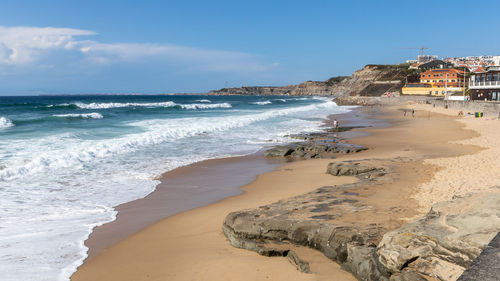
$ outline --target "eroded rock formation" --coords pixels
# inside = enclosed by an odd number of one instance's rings
[[[372,160],[355,162],[349,161],[329,163],[327,170],[334,176],[358,176],[360,183],[337,186],[323,186],[315,191],[254,209],[233,212],[226,217],[223,224],[223,232],[233,246],[250,250],[266,255],[278,252],[283,253],[283,247],[277,251],[272,245],[278,243],[305,246],[319,250],[327,257],[338,263],[360,280],[410,281],[437,280],[443,281],[456,280],[500,230],[500,195],[498,191],[486,193],[469,194],[452,200],[435,204],[426,215],[394,229],[388,222],[395,219],[382,217],[385,211],[379,209],[389,208],[391,214],[395,211],[394,207],[373,205],[358,194],[358,190],[365,190],[395,180],[391,175],[392,166],[405,164],[402,162]],[[361,217],[369,213],[375,215],[369,219],[354,222],[350,219],[357,214]]]
[[[295,85],[290,85],[278,87],[264,86],[245,86],[238,88],[225,88],[209,92],[208,94],[223,95],[278,95],[301,96],[352,96],[356,95],[367,96],[379,96],[388,91],[395,92],[399,91],[404,83],[408,69],[408,65],[367,65],[363,68],[356,71],[350,76],[343,76],[333,77],[325,81],[309,81]]]

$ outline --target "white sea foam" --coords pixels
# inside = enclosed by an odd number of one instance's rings
[[[198,102],[207,103],[211,103],[211,100],[205,99],[200,99],[202,100],[197,100]]]
[[[95,119],[101,119],[103,118],[102,114],[95,112],[91,112],[93,113],[75,114],[58,114],[52,115],[53,117],[72,118],[76,118]]]
[[[75,144],[58,153],[48,152],[36,153],[29,162],[24,162],[20,165],[8,166],[4,169],[0,171],[0,181],[12,180],[21,177],[35,173],[46,172],[53,170],[75,165],[80,165],[98,159],[112,156],[118,154],[132,152],[145,146],[156,145],[165,142],[197,135],[224,131],[232,128],[245,126],[255,122],[264,120],[297,112],[311,110],[318,108],[324,108],[337,105],[333,102],[329,101],[322,104],[266,111],[261,113],[247,115],[224,117],[182,118],[180,121],[170,120],[166,122],[159,120],[140,121],[130,124],[136,126],[148,126],[149,130],[145,133],[127,135],[121,138],[96,142],[84,141]]]
[[[265,101],[250,102],[252,103],[250,104],[263,105],[271,104],[273,103],[269,100]]]
[[[179,104],[177,105],[184,109],[192,109],[190,110],[199,109],[205,109],[224,108],[230,108],[232,107],[230,103],[219,103],[215,104]]]
[[[9,119],[5,117],[0,117],[0,129],[2,129],[14,126],[13,122]]]
[[[201,103],[199,104],[178,104],[171,101],[166,102],[146,103],[91,103],[87,104],[83,103],[75,103],[76,106],[83,109],[108,109],[112,108],[135,107],[167,107],[165,108],[174,107],[179,107],[183,109],[193,110],[200,109],[226,108],[230,108],[232,104],[228,103],[206,104]]]
[[[171,107],[176,106],[176,103],[175,103],[171,101],[166,101],[168,102],[145,103],[117,103],[113,102],[109,103],[91,103],[87,104],[78,102],[74,104],[79,108],[86,109],[107,109],[112,108],[133,107]],[[66,105],[68,104],[64,104],[62,105]]]

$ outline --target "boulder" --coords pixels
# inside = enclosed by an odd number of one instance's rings
[[[500,192],[488,192],[484,193],[470,194],[435,204],[426,215],[385,234],[377,249],[380,263],[393,275],[401,274],[402,270],[411,271],[443,281],[456,280],[478,255],[481,251],[500,230]]]
[[[287,146],[279,146],[272,148],[265,151],[264,154],[265,157],[285,157],[290,155],[294,152],[294,148]]]

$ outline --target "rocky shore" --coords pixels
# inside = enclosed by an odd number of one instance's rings
[[[267,153],[269,159],[281,158],[290,161],[271,172],[261,174],[252,182],[242,187],[243,193],[197,209],[193,209],[162,220],[119,242],[79,268],[71,280],[174,280],[178,281],[201,280],[275,280],[279,281],[374,280],[402,281],[417,280],[455,280],[468,267],[460,280],[496,280],[496,275],[491,269],[498,270],[498,239],[486,246],[499,230],[500,182],[497,172],[500,161],[498,121],[486,118],[458,117],[456,111],[414,103],[409,105],[362,107],[355,112],[337,118],[343,126],[360,115],[366,116],[375,127],[357,128],[342,134],[353,137],[347,141],[339,137],[338,132],[324,132],[310,136],[300,135],[296,144]],[[215,186],[230,181],[229,175],[241,175],[247,168],[238,169],[232,160],[221,160],[226,174],[216,172]],[[339,145],[350,144],[367,149],[345,153],[334,152]],[[209,181],[204,175],[194,184],[188,186],[196,192]],[[401,114],[403,109],[415,109],[415,117]],[[199,169],[202,174],[211,167],[204,164]],[[195,169],[185,179],[192,179]],[[478,260],[474,258],[484,249]]]
[[[336,154],[343,154],[354,153],[366,150],[366,148],[362,146],[343,142],[337,135],[338,132],[347,131],[352,129],[355,127],[340,127],[342,128],[330,129],[320,133],[313,133],[305,135],[292,135],[291,138],[302,140],[301,142],[280,146],[269,149],[264,152],[264,157],[280,157],[288,159],[286,160],[309,159],[333,157]]]
[[[414,183],[407,178],[409,169],[419,174],[427,171],[419,171],[414,168],[420,165],[422,160],[413,157],[365,158],[353,160],[334,160],[325,167],[325,172],[333,177],[353,176],[358,179],[358,183],[333,186],[323,186],[309,193],[255,208],[232,212],[224,219],[222,230],[233,247],[246,249],[267,256],[293,256],[292,262],[303,272],[309,272],[308,263],[292,251],[294,246],[303,246],[316,249],[351,273],[359,280],[416,281],[427,280],[456,280],[500,230],[500,218],[498,212],[499,192],[485,192],[462,195],[433,205],[430,211],[409,221],[407,216],[416,206],[403,203],[411,198],[404,187]],[[345,152],[336,148],[341,142],[327,133],[305,138],[309,140],[304,143],[274,148],[265,152],[268,157],[290,157],[294,159],[304,159],[333,156],[331,152]],[[400,204],[376,204],[372,199],[376,196],[401,200]],[[357,145],[351,152],[358,152],[367,149]]]

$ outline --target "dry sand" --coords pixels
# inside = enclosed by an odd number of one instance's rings
[[[407,107],[417,109],[417,115],[421,114],[425,111],[447,115],[457,119],[467,129],[472,130],[478,133],[476,137],[463,140],[449,142],[453,144],[470,145],[474,145],[483,148],[478,153],[449,157],[425,160],[426,164],[434,165],[440,168],[435,174],[431,181],[424,183],[419,186],[419,192],[415,197],[419,202],[423,210],[428,210],[434,203],[451,199],[455,194],[460,195],[472,192],[487,191],[491,191],[493,187],[500,186],[500,178],[498,171],[500,164],[500,121],[496,118],[475,118],[469,114],[461,118],[457,118],[459,110],[439,108],[435,108],[430,105],[414,104]],[[427,113],[423,113],[423,119]]]
[[[85,263],[73,276],[71,280],[272,280],[355,280],[352,276],[318,252],[310,249],[300,249],[300,257],[310,262],[311,268],[315,274],[306,274],[299,272],[286,258],[267,258],[259,256],[255,253],[231,247],[221,231],[222,221],[229,212],[248,208],[252,208],[308,192],[325,185],[338,185],[358,181],[351,177],[334,177],[324,173],[330,159],[297,161],[279,168],[275,171],[258,176],[257,180],[244,187],[244,194],[223,200],[215,204],[185,212],[166,219],[153,225],[107,249],[93,259]],[[462,123],[455,122],[456,117],[440,115],[436,115],[429,119],[418,116],[414,119],[409,116],[403,117],[402,112],[394,108],[388,108],[389,114],[385,114],[392,126],[388,128],[370,130],[372,135],[352,140],[371,149],[358,154],[339,157],[343,159],[383,159],[399,157],[417,159],[413,165],[410,173],[414,173],[410,183],[390,192],[398,192],[404,199],[393,200],[389,192],[370,191],[369,200],[378,205],[394,205],[414,209],[411,211],[398,214],[399,218],[392,227],[396,227],[410,217],[418,215],[418,206],[411,196],[419,198],[417,186],[430,185],[433,173],[445,170],[438,167],[439,163],[420,164],[425,159],[439,157],[464,157],[481,149],[475,146],[454,143],[479,135],[471,130],[465,130]]]

